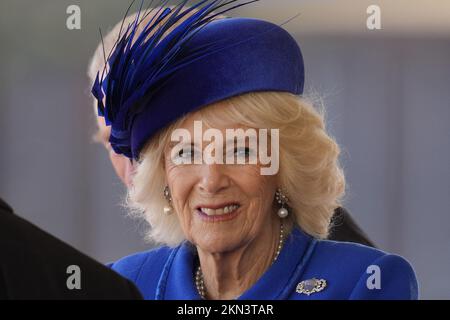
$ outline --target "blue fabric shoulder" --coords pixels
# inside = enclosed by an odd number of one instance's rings
[[[309,263],[304,277],[310,278],[319,276],[330,281],[329,285],[320,298],[325,299],[408,299],[418,299],[418,285],[414,271],[408,261],[397,255],[389,254],[383,251],[362,245],[353,243],[323,240],[318,242],[313,255]],[[319,298],[317,294],[314,298]]]
[[[414,300],[418,299],[418,285],[414,270],[406,259],[400,256],[391,254],[387,254],[376,259],[371,265],[372,266],[367,272],[362,275],[352,292],[349,299],[353,300],[357,299],[372,300]]]
[[[151,250],[133,254],[122,258],[116,262],[108,264],[111,269],[133,282],[138,288],[145,299],[154,299],[156,290],[162,271],[167,260],[173,249],[166,246],[162,246]]]

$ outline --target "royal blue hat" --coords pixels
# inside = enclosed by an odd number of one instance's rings
[[[139,35],[135,34],[139,23],[139,14],[134,22],[118,40],[108,60],[108,70],[98,74],[92,90],[98,104],[99,115],[104,116],[107,125],[111,125],[110,143],[115,152],[138,160],[140,151],[156,132],[187,113],[216,102],[235,96],[250,92],[271,91],[287,92],[298,95],[303,93],[304,81],[304,68],[302,55],[299,46],[290,34],[278,25],[262,20],[246,18],[225,18],[212,20],[211,11],[218,8],[217,1],[203,1],[193,7],[185,8],[186,0],[173,9],[166,8],[159,10]],[[175,23],[190,12],[194,7],[199,10],[162,38],[163,33]],[[166,23],[160,24],[163,18],[167,18]],[[152,37],[147,35],[153,30]]]

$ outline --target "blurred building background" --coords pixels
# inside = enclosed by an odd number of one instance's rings
[[[329,129],[343,147],[342,159],[348,182],[346,206],[358,222],[380,248],[402,255],[412,263],[418,275],[422,299],[450,299],[450,2],[445,0],[387,0],[383,1],[343,0],[262,0],[261,2],[237,11],[234,15],[245,15],[282,23],[299,12],[299,16],[284,27],[297,38],[302,48],[306,65],[306,93],[321,95],[327,109]],[[102,262],[107,262],[152,246],[142,241],[143,223],[129,219],[121,205],[125,192],[109,164],[107,154],[102,147],[91,142],[95,127],[89,83],[85,74],[89,59],[99,41],[99,27],[106,33],[123,15],[129,2],[116,0],[50,1],[1,0],[0,5],[0,196],[9,202],[20,215]],[[373,3],[381,8],[382,30],[366,29],[367,7]],[[74,4],[81,7],[81,30],[66,29],[67,7]]]

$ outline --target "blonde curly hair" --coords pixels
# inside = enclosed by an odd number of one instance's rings
[[[338,159],[340,148],[333,138],[326,132],[324,111],[315,109],[312,103],[299,96],[283,92],[252,92],[224,100],[220,102],[194,111],[201,113],[202,121],[213,127],[214,123],[231,121],[244,126],[255,128],[279,128],[279,160],[280,166],[277,176],[281,188],[288,193],[290,213],[287,219],[289,229],[296,223],[305,232],[316,238],[326,238],[335,209],[341,205],[345,190],[345,178]],[[133,187],[129,188],[127,205],[134,215],[145,219],[150,226],[146,239],[170,246],[176,246],[185,239],[176,214],[166,215],[162,209],[168,204],[163,195],[163,190],[166,184],[164,166],[164,151],[170,140],[171,132],[185,120],[184,116],[154,135],[142,151],[133,181]],[[215,108],[218,103],[225,107]]]

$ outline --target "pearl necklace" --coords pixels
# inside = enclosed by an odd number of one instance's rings
[[[205,300],[206,298],[206,289],[204,283],[203,272],[202,274],[201,266],[199,265],[196,272],[195,279],[196,288],[201,298]],[[276,261],[280,253],[284,243],[284,227],[282,222],[280,225],[280,233],[278,245],[276,253],[273,262],[272,260],[272,264]]]

